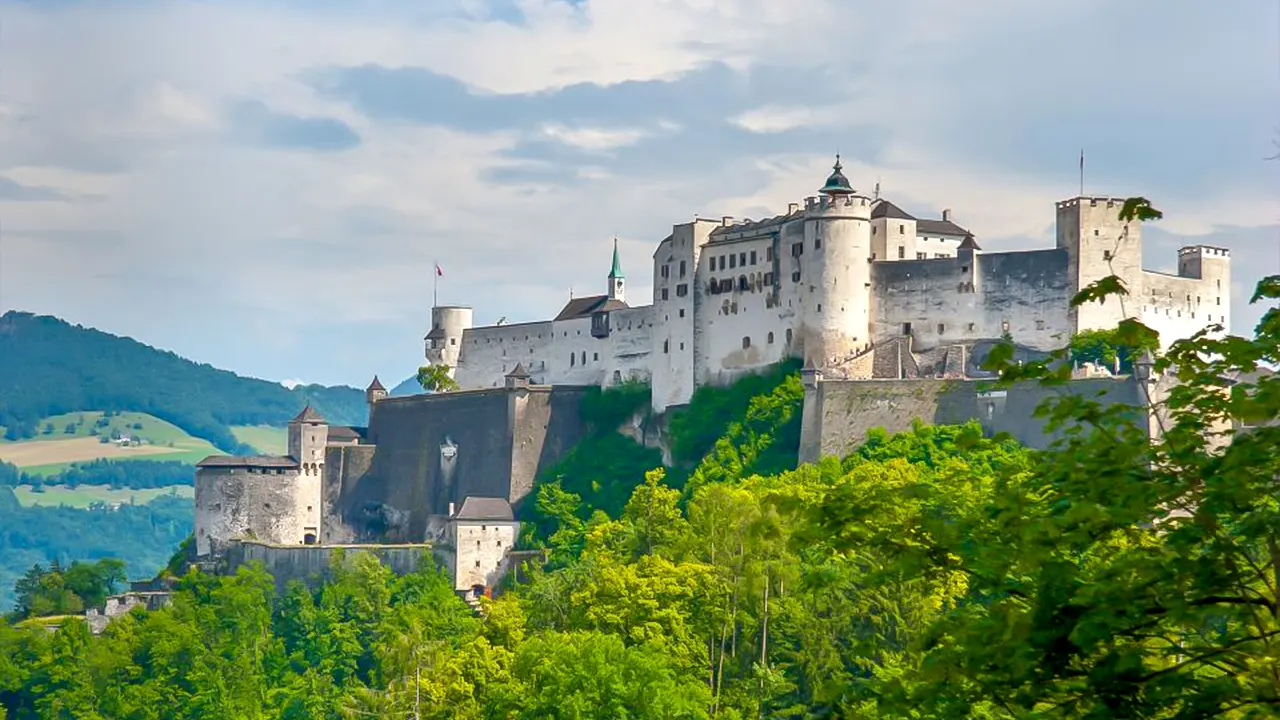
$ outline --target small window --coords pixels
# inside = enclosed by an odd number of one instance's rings
[[[661,288],[661,299],[664,301],[669,300],[669,290],[666,288]]]
[[[664,340],[663,345],[663,350],[664,354],[669,353],[669,340]]]
[[[767,262],[771,262],[773,259],[773,254],[772,247],[767,247],[765,253],[765,258]]]
[[[575,366],[576,362],[576,356],[573,352],[570,355],[570,363],[571,367]]]
[[[1220,306],[1221,304],[1221,300],[1220,296],[1215,298],[1216,301],[1215,304]]]
[[[729,268],[735,268],[736,264],[737,256],[730,254],[729,257]]]
[[[457,342],[457,338],[455,336],[454,338],[450,338],[450,345],[456,346]]]
[[[801,278],[801,274],[800,271],[794,271],[792,274],[792,282],[799,282]]]
[[[680,318],[686,317],[685,316],[685,309],[681,308],[678,312]]]
[[[917,252],[916,255],[916,259],[919,260],[927,259],[927,253],[923,252]]]
[[[793,329],[788,328],[785,333],[785,340],[787,344],[791,343],[793,339]]]
[[[900,235],[905,234],[905,224],[900,224],[899,227],[899,233]]]
[[[821,313],[822,311],[822,305],[823,304],[819,303],[816,308],[817,313]]]
[[[773,274],[770,272],[764,274],[764,284],[771,286],[773,283]]]
[[[1093,232],[1094,236],[1099,236],[1100,233],[1098,229],[1094,229]]]
[[[903,328],[902,333],[904,336],[911,335],[912,331],[912,325],[909,321],[903,324]]]
[[[475,568],[479,568],[481,564],[481,561],[477,559],[474,564]]]
[[[597,352],[593,354],[593,361],[598,361],[599,359],[599,353]]]
[[[905,259],[905,246],[898,246],[898,259]]]
[[[1043,330],[1045,326],[1045,322],[1042,320],[1036,320],[1036,329],[1039,330]]]
[[[502,542],[499,538],[496,542],[496,546],[498,547],[502,547]]]
[[[967,330],[971,332],[975,330],[975,323],[968,323],[967,328]]]
[[[581,364],[585,365],[587,361],[586,358],[586,352],[582,350],[581,357]]]
[[[742,349],[748,349],[751,344],[749,336],[744,336],[742,339]]]
[[[747,264],[747,253],[742,251],[739,255],[739,265],[744,266]]]
[[[877,232],[878,228],[874,226],[872,228],[872,234],[873,236],[877,234]]]
[[[814,244],[815,250],[821,249],[822,245],[822,239],[820,238],[815,238]]]
[[[772,332],[768,332],[767,337],[767,344],[773,344],[775,340],[774,333]]]
[[[803,252],[803,243],[794,243],[792,246],[792,256],[795,257],[801,256]]]
[[[1103,250],[1103,257],[1104,261],[1111,261],[1112,257],[1111,251],[1107,250]]]
[[[1008,321],[1002,321],[1001,325],[1002,331],[1003,332],[1008,332],[1010,328],[1010,325]]]
[[[679,277],[683,279],[686,275],[686,261],[682,259],[679,263]]]
[[[939,323],[937,326],[937,332],[940,336],[941,335],[945,333],[945,324]]]
[[[753,265],[757,263],[757,251],[753,250],[750,253],[750,263]]]

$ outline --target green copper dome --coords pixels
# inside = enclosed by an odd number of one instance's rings
[[[837,154],[832,174],[827,179],[825,184],[818,192],[828,195],[838,195],[853,194],[854,190],[847,179],[842,172],[842,167],[839,154]]]

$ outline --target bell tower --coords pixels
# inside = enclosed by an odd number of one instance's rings
[[[615,236],[611,270],[608,276],[608,299],[625,302],[625,275],[621,269],[617,238]]]

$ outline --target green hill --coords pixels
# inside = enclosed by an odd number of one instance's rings
[[[288,389],[272,381],[250,378],[182,358],[173,352],[159,350],[137,341],[69,323],[53,317],[11,311],[0,318],[0,423],[10,440],[38,438],[46,418],[87,411],[137,412],[152,415],[228,453],[246,449],[231,428],[238,426],[282,426],[309,402],[334,424],[363,425],[368,415],[363,392],[354,388],[311,385]]]

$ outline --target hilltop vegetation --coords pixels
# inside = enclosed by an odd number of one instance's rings
[[[681,490],[666,483],[667,469],[654,466],[635,484],[633,473],[654,455],[578,455],[539,491],[538,506],[551,530],[526,539],[545,545],[552,561],[472,615],[436,570],[398,578],[366,554],[313,590],[295,584],[281,597],[261,568],[245,568],[231,578],[188,573],[170,609],[127,616],[92,638],[81,621],[67,620],[56,633],[0,627],[0,703],[14,720],[42,717],[330,719],[376,717],[455,718],[1017,718],[1263,718],[1280,706],[1280,424],[1220,435],[1214,428],[1234,417],[1280,418],[1280,379],[1272,374],[1232,385],[1227,380],[1280,361],[1280,307],[1266,313],[1255,337],[1181,341],[1155,367],[1182,380],[1167,401],[1162,436],[1154,443],[1129,409],[1066,393],[1046,406],[1044,418],[1068,431],[1050,452],[1028,451],[1007,438],[985,438],[977,424],[874,434],[852,454],[793,469],[782,468],[796,418],[794,374],[763,384],[742,404],[735,387],[716,397],[739,409],[710,440],[704,424],[723,417],[706,395],[689,410],[685,448],[704,448],[697,461],[673,452]],[[1008,344],[992,352],[990,362],[1005,380],[1066,381],[1069,364],[1014,361]],[[624,415],[644,390],[633,387],[589,399],[584,410],[605,422]],[[1139,348],[1149,332],[1129,320],[1120,327],[1120,345]],[[1256,299],[1280,300],[1279,275],[1261,283]],[[85,575],[84,593],[99,592],[111,569]],[[631,489],[622,506],[612,473]],[[587,441],[613,442],[602,429]]]
[[[36,438],[45,429],[40,421],[67,413],[109,411],[145,413],[160,418],[228,453],[244,449],[231,430],[231,426],[282,426],[309,402],[335,424],[364,424],[367,412],[362,391],[346,387],[300,386],[291,390],[273,382],[243,377],[203,364],[199,364],[129,339],[70,324],[56,318],[11,311],[0,318],[0,423],[9,439]]]

